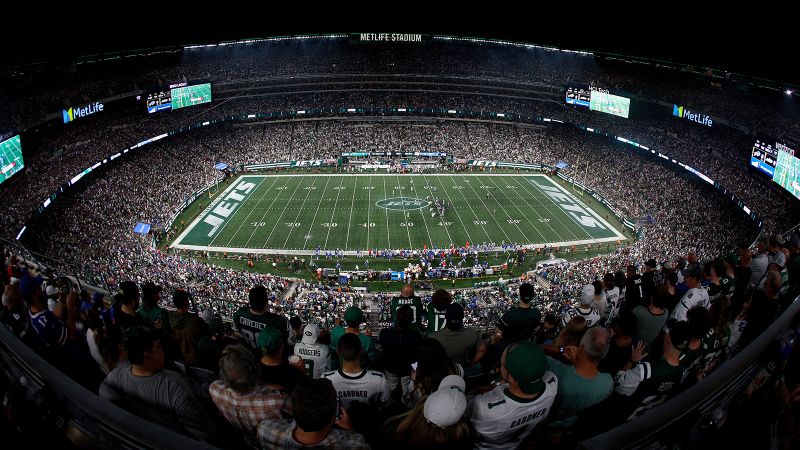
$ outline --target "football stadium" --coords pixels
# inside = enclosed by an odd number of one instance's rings
[[[344,33],[276,35],[135,42],[122,48],[71,52],[3,63],[0,86],[0,269],[0,398],[0,442],[12,449],[32,445],[71,449],[406,449],[797,448],[800,444],[800,348],[797,344],[800,280],[800,82],[788,73],[763,74],[764,66],[734,70],[736,61],[664,59],[651,46],[629,56],[590,42],[573,48],[525,39],[443,33]]]

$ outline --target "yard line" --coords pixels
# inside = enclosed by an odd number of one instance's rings
[[[496,217],[494,213],[492,213],[492,217],[495,221],[498,226],[509,241],[509,243],[515,243],[506,232],[503,226],[499,222]],[[469,183],[472,190],[477,196],[486,209],[488,214],[489,208],[483,200],[481,194],[478,193],[472,185],[473,184]],[[517,224],[512,225],[516,226],[520,233],[523,238],[525,237],[525,234]],[[505,208],[501,208],[506,214],[511,221],[511,218],[505,210]],[[477,176],[475,179],[478,180]]]
[[[372,208],[371,197],[372,188],[371,181],[371,175],[368,179],[369,186],[367,190],[368,192],[367,216],[366,228],[367,230],[367,243],[368,249],[371,245],[370,237],[370,213]],[[351,212],[352,215],[352,209]]]
[[[240,203],[238,208],[234,212],[232,216],[227,219],[218,232],[207,246],[211,247],[214,241],[221,235],[223,230],[227,227],[228,224],[232,222],[234,218],[242,208],[241,206],[245,203]],[[256,188],[256,191],[266,178],[266,175],[259,183]],[[232,185],[236,185],[240,182],[238,180]]]
[[[237,237],[239,232],[244,224],[249,222],[250,216],[255,212],[257,207],[259,207],[261,202],[269,191],[274,185],[278,180],[273,180],[272,184],[267,188],[256,203],[248,214],[244,221],[242,221],[236,231],[230,239],[226,245],[226,247],[230,247],[231,242]],[[254,230],[258,228],[253,226]],[[247,247],[247,242],[244,246]]]
[[[306,202],[311,193],[314,189],[316,180],[319,178],[317,177],[313,177],[312,185],[309,187],[308,192],[301,205],[295,218],[293,224],[297,221],[302,213]],[[285,241],[283,247],[286,248],[288,243],[289,237],[291,236],[292,232],[296,227],[292,226],[293,227],[289,227],[289,231]],[[326,177],[329,183],[330,177]],[[317,211],[319,207],[318,205]],[[316,212],[315,215],[316,218]]]
[[[451,196],[450,198],[449,193],[445,187],[441,178],[441,177],[437,176],[436,178],[439,182],[449,201],[453,208],[451,208],[455,211],[457,218],[458,216],[459,221],[464,229],[468,239],[473,242],[474,242],[469,233],[468,229],[465,225],[458,212],[458,209],[453,202]],[[484,227],[484,232],[486,232],[485,229]],[[488,232],[487,235],[488,237]]]
[[[391,248],[390,230],[388,214],[388,209],[384,209],[386,214],[387,232],[388,244],[390,250]],[[384,200],[386,200],[387,196],[385,176],[382,176],[384,187]],[[367,226],[369,229],[369,224]]]
[[[308,231],[305,235],[311,235],[312,230],[323,199],[325,196],[325,192],[330,181],[331,177],[326,177],[326,183],[321,196],[316,210],[310,226]],[[305,251],[309,239],[305,239],[304,235],[304,244],[303,248]],[[337,194],[337,200],[338,198],[338,192]],[[329,228],[330,230],[330,223]],[[288,241],[288,236],[287,239]]]
[[[405,211],[401,211],[403,212],[403,218],[404,222],[402,223],[405,223],[409,241],[409,249],[413,248],[413,245],[411,239],[410,232],[410,228],[408,225],[408,221],[409,223],[408,217],[411,215]],[[399,175],[395,175],[398,183],[397,188],[401,188]],[[400,189],[400,193],[401,197],[403,196],[402,191],[402,189]],[[409,191],[409,196],[410,194],[410,189]]]
[[[428,235],[428,240],[427,244],[431,244],[431,248],[433,245],[432,238],[428,227],[426,217],[425,217],[427,212],[425,212],[424,208],[419,210],[423,219],[423,223],[425,224],[426,231]],[[411,180],[413,181],[414,177],[412,176]],[[420,197],[415,194],[416,198]],[[413,184],[412,187],[413,189]]]
[[[351,205],[350,212],[348,220],[348,227],[347,232],[346,243],[344,248],[347,249],[349,245],[350,228],[351,226],[352,214],[355,196],[356,190],[356,185],[354,184],[353,192],[353,196],[351,201]],[[327,239],[326,241],[326,251],[327,249]],[[356,181],[357,183],[357,179],[356,177]]]
[[[345,177],[340,177],[340,183],[339,188],[337,191],[337,195],[332,214],[329,220],[329,224],[324,245],[322,246],[327,249],[327,244],[332,226],[331,225],[333,219],[337,208],[338,202],[342,188],[342,183]],[[349,223],[348,226],[349,228]],[[346,245],[345,248],[346,250]]]
[[[533,186],[542,196],[547,197],[550,202],[556,207],[556,209],[561,211],[561,213],[570,216],[573,222],[577,224],[580,229],[586,233],[589,238],[593,240],[593,237],[565,211],[555,204],[555,202],[551,199],[535,185],[532,180],[526,178],[527,184]],[[561,226],[568,230],[571,235],[576,239],[580,239],[579,238],[572,229],[571,227],[567,227],[565,223],[556,215],[555,216],[561,225]],[[540,201],[538,197],[534,195],[534,199],[542,205],[546,210],[552,214],[552,209],[546,206],[544,202]],[[533,195],[533,193],[529,191],[526,184],[525,186],[526,190]]]
[[[449,229],[445,223],[445,221],[444,217],[440,217],[440,221],[441,225],[445,230],[448,236],[449,242],[450,240],[451,245],[455,245],[454,244],[453,240],[449,232]],[[434,198],[432,187],[429,182],[427,176],[423,174],[423,179],[424,177],[429,192],[431,197]],[[427,225],[426,223],[426,227],[427,229]],[[430,238],[430,234],[429,232],[429,236]],[[433,245],[432,241],[431,244]]]
[[[286,203],[278,218],[276,220],[263,246],[261,247],[266,247],[266,245],[269,241],[277,226],[280,222],[288,207],[290,203],[291,204],[295,194],[299,188],[302,183],[303,177],[297,177],[301,179],[297,183],[295,188],[290,198]],[[290,177],[289,180],[294,180],[295,177]]]
[[[494,184],[497,189],[502,191],[504,196],[519,212],[532,226],[534,231],[540,236],[543,243],[545,239],[543,235],[538,231],[538,227],[531,221],[527,214],[524,213],[519,207],[516,202],[513,201],[499,185],[495,182],[493,178],[489,177],[485,177],[488,179]]]
[[[264,211],[264,213],[259,221],[260,222],[264,220],[277,199],[278,195],[277,194],[271,203],[269,207]],[[254,228],[247,240],[244,247],[247,248],[251,240],[256,233],[259,227],[254,227]],[[266,192],[269,192],[270,188],[271,190],[277,182],[278,178],[275,178],[274,182]],[[291,178],[286,178],[286,182],[283,187],[285,188],[286,185]]]
[[[459,191],[472,212],[475,217],[476,222],[480,224],[486,234],[488,239],[487,243],[492,243],[494,239],[490,236],[484,225],[480,223],[481,221],[471,204],[464,194],[462,189],[455,189]],[[454,178],[453,183],[457,182]],[[472,244],[477,244],[476,242]],[[461,177],[466,179],[463,176]],[[466,183],[469,184],[469,182]]]
[[[553,227],[549,222],[543,220],[544,218],[541,214],[539,209],[527,200],[528,197],[521,195],[519,191],[515,191],[520,198],[525,202],[538,217],[554,234],[554,239],[561,239],[560,235]],[[532,199],[537,200],[536,195],[527,188],[524,183],[519,182],[519,177],[513,177],[514,181],[519,185],[520,185],[525,192],[530,195]],[[547,211],[552,214],[552,212],[548,209]],[[545,241],[549,240],[545,238]],[[558,220],[557,215],[556,218]]]

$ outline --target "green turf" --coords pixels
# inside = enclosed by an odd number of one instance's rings
[[[605,221],[588,213],[589,208],[558,189],[556,183],[544,175],[528,174],[495,176],[477,174],[397,175],[377,174],[371,175],[300,174],[296,175],[243,175],[233,182],[186,228],[172,245],[179,248],[249,253],[304,252],[311,255],[318,245],[322,251],[340,249],[350,251],[367,249],[445,247],[485,243],[554,244],[616,241],[621,234]],[[415,204],[416,199],[439,198],[449,205],[445,218],[432,217],[428,207],[403,211],[397,199],[402,197]]]

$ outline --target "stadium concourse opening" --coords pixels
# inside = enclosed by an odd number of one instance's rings
[[[528,248],[565,247],[623,241],[626,236],[567,190],[543,174],[440,174],[408,175],[372,173],[353,174],[275,175],[241,175],[213,200],[172,243],[171,248],[234,253],[311,255],[336,250],[348,255],[366,254],[369,250],[438,249],[483,244],[486,251],[499,250],[505,244],[521,245]]]

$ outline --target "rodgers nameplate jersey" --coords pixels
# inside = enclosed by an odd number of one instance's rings
[[[546,387],[540,396],[529,402],[507,395],[508,384],[503,384],[491,391],[474,397],[468,407],[467,414],[477,433],[478,437],[476,449],[515,449],[533,430],[536,426],[547,418],[557,394],[558,380],[554,374],[548,371],[542,377]]]
[[[322,373],[322,377],[331,380],[337,392],[338,397],[345,408],[349,407],[350,403],[357,401],[377,406],[385,405],[390,400],[390,392],[388,383],[385,378],[383,373],[377,371],[365,370],[359,375],[354,375],[346,374],[341,369],[336,371]]]
[[[322,374],[330,369],[329,346],[321,344],[307,344],[300,342],[294,346],[294,354],[300,357],[303,361],[307,376],[314,379],[320,378]]]

